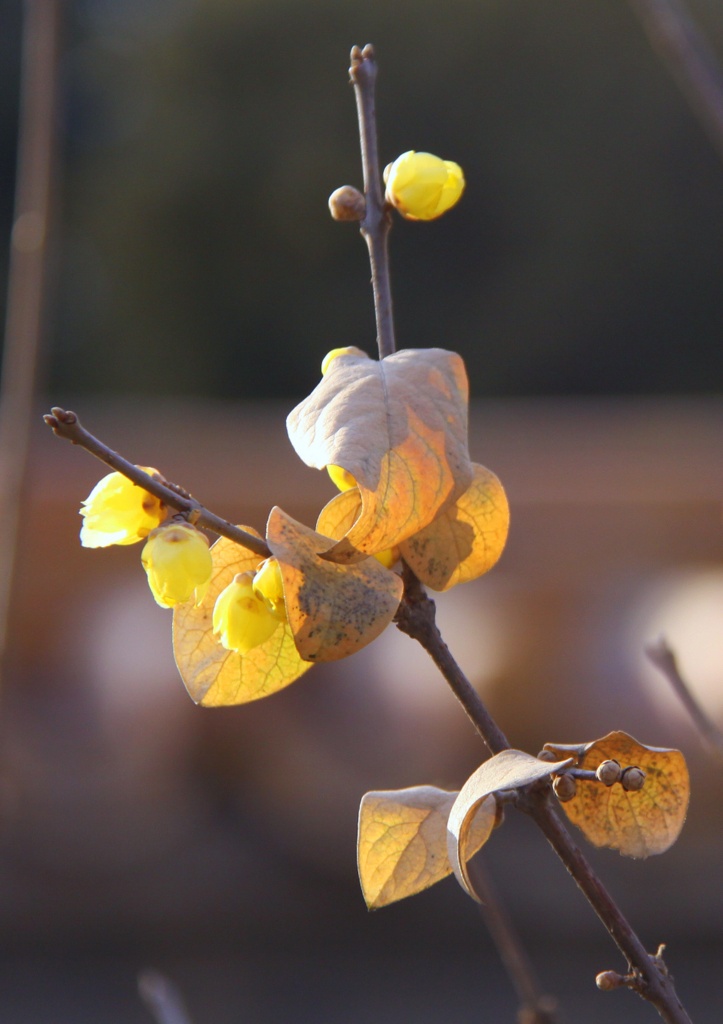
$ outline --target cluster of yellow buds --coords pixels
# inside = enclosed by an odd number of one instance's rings
[[[244,654],[268,640],[282,623],[287,621],[282,578],[278,560],[270,557],[260,564],[255,572],[238,573],[218,597],[213,610],[213,630],[224,648]]]
[[[141,557],[152,594],[159,605],[169,608],[189,600],[195,593],[196,601],[200,603],[211,576],[212,564],[207,537],[185,521],[165,523],[170,511],[161,500],[120,473],[114,472],[103,478],[83,502],[80,510],[83,520],[80,536],[82,546],[98,548],[113,545],[127,545],[146,540]],[[158,471],[150,467],[140,467],[150,476],[160,478]]]
[[[146,539],[141,558],[153,597],[161,607],[172,608],[193,598],[197,607],[203,600],[212,577],[213,563],[207,537],[188,522],[172,520],[167,523],[168,509],[159,499],[118,472],[105,476],[82,504],[80,511],[84,518],[80,542],[87,547],[103,547],[115,544],[131,544]],[[281,572],[277,558],[268,558],[257,567],[256,571],[238,574],[217,598],[213,613],[213,630],[225,648],[244,654],[266,641],[287,618]],[[145,473],[161,478],[156,469],[144,468]]]

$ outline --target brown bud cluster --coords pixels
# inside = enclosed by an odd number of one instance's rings
[[[622,774],[622,770],[618,761],[613,759],[602,761],[596,770],[596,776],[598,780],[606,786],[609,787],[620,780]]]
[[[335,190],[329,198],[328,203],[332,217],[336,220],[349,222],[360,221],[364,218],[366,210],[365,196],[353,186],[345,185]]]
[[[576,780],[570,774],[564,773],[555,777],[553,783],[553,789],[556,795],[561,802],[566,802],[572,799],[576,794],[577,787]]]
[[[644,785],[646,776],[645,772],[637,766],[630,766],[623,770],[620,781],[623,787],[626,791],[638,791],[642,789]]]
[[[615,971],[608,970],[599,973],[596,977],[596,986],[602,991],[611,991],[619,988],[625,985],[625,978]]]

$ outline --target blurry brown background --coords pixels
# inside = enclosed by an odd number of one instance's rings
[[[66,5],[55,284],[49,319],[44,401],[75,407],[88,427],[137,463],[155,465],[225,517],[261,528],[273,503],[309,523],[332,491],[329,480],[297,461],[283,432],[286,412],[317,381],[320,358],[338,344],[374,345],[365,251],[355,232],[328,219],[325,196],[341,182],[360,180],[352,94],[344,78],[349,45],[374,40],[381,62],[379,105],[383,160],[409,148],[431,149],[464,165],[469,190],[459,208],[435,225],[397,224],[392,240],[399,336],[404,345],[445,345],[464,354],[472,381],[471,454],[497,472],[509,493],[513,519],[508,549],[491,575],[438,600],[442,631],[515,745],[534,752],[546,741],[586,741],[618,727],[651,744],[679,746],[689,759],[694,792],[687,827],[673,850],[644,864],[589,851],[650,949],[665,941],[682,998],[699,1024],[718,1024],[721,1004],[721,775],[641,649],[664,630],[705,707],[723,725],[723,345],[723,169],[624,4],[380,3],[176,0],[88,0]],[[286,692],[247,707],[206,712],[191,704],[172,662],[169,615],[153,604],[134,548],[92,553],[79,548],[77,506],[105,470],[38,426],[12,618],[13,643],[0,724],[0,1019],[5,1024],[150,1020],[134,989],[138,970],[157,966],[181,984],[196,1024],[297,1021],[508,1021],[515,1001],[473,905],[452,882],[370,916],[354,875],[356,809],[365,790],[431,783],[456,789],[484,753],[453,698],[409,640],[391,629],[368,650],[336,666],[319,666]],[[487,860],[549,990],[559,995],[567,1022],[648,1021],[655,1012],[627,993],[597,994],[594,973],[623,964],[582,899],[533,828],[511,814],[486,849]],[[3,0],[0,213],[9,231],[12,203],[19,4]],[[720,54],[723,50],[720,5],[694,8]]]

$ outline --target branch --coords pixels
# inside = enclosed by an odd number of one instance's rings
[[[719,154],[723,160],[723,79],[714,54],[703,35],[681,2],[674,0],[630,0],[633,9],[644,29],[653,48],[664,61]]]
[[[20,523],[20,510],[26,483],[26,471],[44,312],[48,242],[52,225],[55,109],[57,105],[59,0],[26,0],[24,7],[17,169],[13,228],[10,248],[5,340],[2,361],[2,382],[0,394],[0,520],[3,526],[0,536],[0,658],[4,654],[10,598],[12,591]]]
[[[469,866],[474,882],[474,889],[481,901],[480,911],[519,999],[521,1005],[518,1014],[518,1024],[558,1024],[557,1002],[553,997],[543,994],[525,950],[498,896],[489,873],[478,854]]]
[[[707,714],[694,697],[687,683],[680,674],[675,654],[663,636],[656,641],[647,645],[645,651],[648,658],[660,671],[668,681],[688,712],[708,749],[719,759],[723,759],[723,733]]]
[[[56,435],[80,446],[109,466],[187,517],[194,524],[208,529],[265,558],[272,554],[264,541],[217,516],[175,485],[161,482],[125,459],[83,428],[76,414],[54,406],[50,414],[46,414],[43,419]]]
[[[366,208],[359,228],[368,246],[372,278],[379,357],[383,358],[396,351],[388,254],[388,234],[391,227],[390,211],[383,198],[378,156],[375,99],[377,68],[373,46],[368,44],[362,49],[355,45],[351,51],[350,79],[354,87],[358,116]]]
[[[169,979],[156,970],[145,970],[138,976],[138,988],[140,996],[154,1017],[158,1024],[191,1024],[191,1019],[187,1012],[181,995],[176,985]]]
[[[654,1005],[666,1024],[691,1024],[678,998],[672,980],[660,957],[648,954],[635,932],[553,810],[549,785],[542,787],[534,785],[519,791],[516,806],[534,820],[552,846],[627,961],[631,979],[625,983]],[[405,592],[396,621],[398,628],[420,643],[430,655],[467,714],[470,720],[493,754],[508,748],[509,743],[445,644],[435,623],[435,607],[414,575],[405,567]]]

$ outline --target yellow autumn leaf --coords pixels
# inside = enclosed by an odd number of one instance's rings
[[[276,506],[270,514],[267,526],[267,541],[281,568],[288,619],[300,656],[309,661],[329,661],[349,656],[375,639],[393,619],[402,596],[403,586],[400,577],[382,566],[374,558],[357,565],[338,565],[319,556],[328,549],[330,539],[295,521]]]
[[[677,839],[685,821],[690,791],[689,775],[683,754],[676,750],[645,746],[624,732],[616,731],[598,740],[577,747],[546,744],[544,748],[559,756],[565,752],[576,754],[576,766],[594,771],[602,761],[617,760],[622,768],[637,766],[646,774],[642,789],[628,792],[619,781],[608,787],[597,781],[576,779],[576,795],[561,805],[570,820],[582,830],[588,840],[595,846],[612,848],[627,856],[641,858],[665,852]]]
[[[212,630],[212,619],[215,600],[237,573],[255,571],[262,558],[227,539],[221,537],[211,548],[213,571],[206,595],[198,608],[191,603],[176,606],[173,619],[173,647],[177,666],[189,694],[196,703],[209,707],[240,704],[270,695],[290,684],[311,667],[311,663],[302,659],[296,648],[288,623],[280,623],[270,638],[244,655],[224,649]],[[252,528],[242,527],[248,532],[258,535]]]
[[[432,522],[400,545],[401,556],[424,584],[437,591],[444,591],[459,583],[468,582],[486,573],[498,560],[504,548],[509,526],[509,508],[504,490],[496,475],[481,465],[473,464],[474,477],[471,485],[455,502],[444,506]]]
[[[360,881],[364,898],[369,909],[376,909],[420,892],[451,874],[452,868],[448,859],[446,833],[448,817],[457,795],[431,786],[419,786],[401,790],[369,792],[362,799],[359,813],[357,855]],[[464,850],[466,860],[475,854],[487,840],[495,824],[497,802],[491,795],[479,806],[469,830]]]
[[[506,789],[516,789],[548,776],[571,763],[574,758],[568,757],[558,763],[544,762],[520,750],[507,749],[487,760],[469,777],[460,791],[450,811],[447,826],[447,841],[448,857],[460,886],[474,899],[480,902],[467,871],[469,833],[476,810],[491,794]]]
[[[356,349],[336,356],[316,390],[293,410],[287,420],[288,435],[297,453],[306,464],[321,470],[329,465],[339,466],[355,477],[361,496],[361,513],[345,534],[325,555],[332,561],[349,564],[396,545],[427,525],[446,502],[453,501],[468,488],[473,477],[467,442],[468,385],[463,360],[456,354],[440,349],[416,350],[406,349],[376,362]]]

